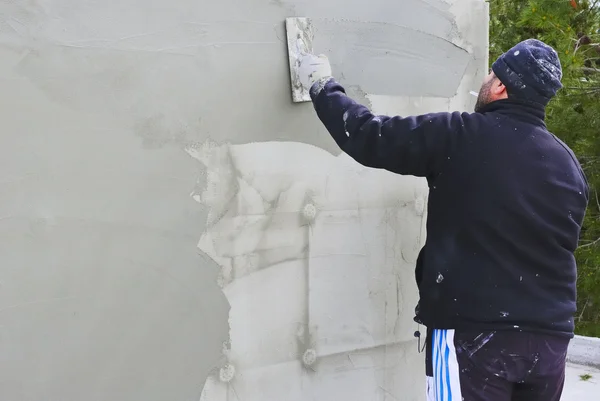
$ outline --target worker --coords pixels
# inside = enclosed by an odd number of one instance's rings
[[[427,327],[425,352],[428,400],[501,401],[559,401],[564,384],[567,348],[574,331],[577,268],[574,253],[576,249],[589,197],[588,183],[575,155],[567,145],[547,130],[545,122],[545,107],[561,88],[562,68],[556,51],[541,41],[531,39],[519,43],[496,60],[481,86],[474,112],[434,113],[408,117],[375,115],[369,109],[346,96],[344,88],[333,78],[327,57],[305,54],[300,61],[299,74],[310,86],[310,94],[318,117],[341,149],[360,164],[401,174],[427,178],[429,189],[427,238],[416,263],[416,277],[420,299],[415,311],[415,321]]]

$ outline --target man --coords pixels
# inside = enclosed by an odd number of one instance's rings
[[[426,178],[430,189],[426,243],[417,260],[416,277],[420,295],[415,321],[428,327],[426,364],[429,400],[498,401],[518,400],[545,401],[560,400],[564,379],[567,347],[574,330],[573,316],[576,309],[576,265],[574,256],[589,195],[587,181],[573,152],[545,128],[545,107],[561,87],[561,65],[555,50],[538,40],[525,40],[498,58],[481,88],[474,113],[438,113],[404,118],[375,115],[346,96],[343,88],[331,76],[331,69],[325,56],[305,55],[299,70],[312,84],[310,92],[318,116],[342,150],[363,165]]]

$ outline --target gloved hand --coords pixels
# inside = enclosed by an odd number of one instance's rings
[[[300,82],[306,88],[310,90],[313,85],[317,82],[326,80],[332,77],[331,67],[328,58],[324,55],[316,56],[312,54],[305,54],[300,59],[300,64],[298,68],[298,74]]]

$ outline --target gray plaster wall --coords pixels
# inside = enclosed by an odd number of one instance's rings
[[[424,400],[423,355],[418,353],[411,313],[418,298],[412,275],[417,253],[425,238],[427,187],[422,180],[362,168],[340,153],[307,104],[291,103],[284,28],[285,17],[306,16],[316,20],[315,50],[330,56],[335,74],[352,95],[379,113],[402,114],[471,109],[487,66],[487,4],[479,0],[419,0],[352,2],[337,0],[282,1],[278,0],[0,0],[0,385],[0,399],[14,401],[184,400]]]

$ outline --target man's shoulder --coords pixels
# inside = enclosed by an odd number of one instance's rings
[[[574,167],[579,173],[587,189],[589,185],[587,179],[587,178],[579,161],[573,150],[562,140],[556,135],[549,131],[547,131],[548,135],[552,138],[558,149],[568,155],[568,160],[572,163]]]

